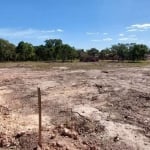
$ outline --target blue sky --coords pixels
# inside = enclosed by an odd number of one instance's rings
[[[15,44],[23,40],[31,43],[34,45],[38,45],[43,44],[46,39],[53,38],[61,38],[64,42],[76,47],[77,48],[81,48],[88,49],[94,47],[101,49],[109,47],[113,44],[122,43],[128,43],[133,42],[138,43],[142,43],[146,44],[150,46],[150,4],[150,0],[2,0],[0,6],[0,38],[6,39]]]

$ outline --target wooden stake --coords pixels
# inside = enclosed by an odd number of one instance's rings
[[[42,122],[41,109],[41,92],[40,88],[37,88],[38,94],[38,104],[39,118],[39,133],[38,144],[41,148],[42,147],[41,138]]]

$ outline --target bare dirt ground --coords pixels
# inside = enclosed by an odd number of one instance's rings
[[[66,65],[52,67],[49,69],[34,69],[31,67],[23,67],[19,66],[11,67],[5,67],[0,69],[0,149],[5,150],[13,149],[16,150],[29,150],[40,149],[37,147],[38,135],[38,116],[37,93],[37,87],[41,87],[42,95],[42,148],[44,150],[150,150],[150,66],[136,67],[114,67],[91,69],[84,68],[72,69]]]

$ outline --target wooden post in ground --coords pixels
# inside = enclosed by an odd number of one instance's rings
[[[42,125],[42,121],[41,110],[41,91],[39,87],[37,88],[38,94],[38,105],[39,119],[39,131],[38,140],[38,144],[40,147],[41,148],[42,147],[41,138]]]

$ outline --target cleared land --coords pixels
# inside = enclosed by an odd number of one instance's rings
[[[125,150],[150,150],[150,62],[132,63],[116,63],[103,61],[105,62],[91,63],[36,63],[29,62],[23,63],[1,63],[0,66],[0,149],[31,150],[36,149],[37,145],[38,121],[37,88],[40,87],[42,92],[42,118],[43,122],[42,141],[43,149],[58,150]]]

